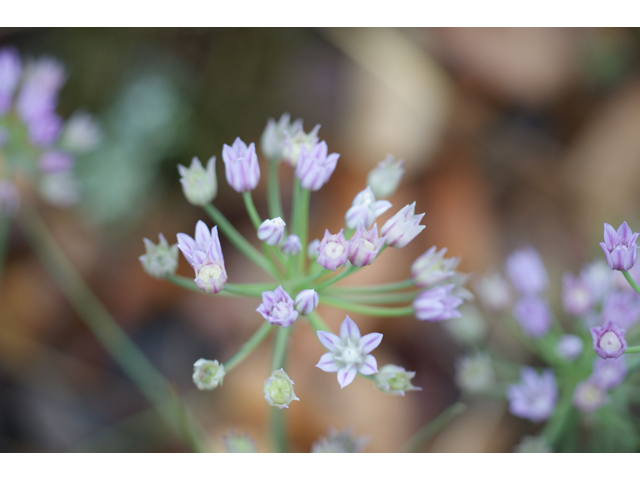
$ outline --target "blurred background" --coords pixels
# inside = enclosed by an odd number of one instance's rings
[[[233,428],[255,437],[259,451],[269,451],[268,407],[262,395],[262,383],[269,374],[270,350],[266,342],[213,392],[198,392],[191,380],[193,362],[202,357],[226,361],[263,321],[255,311],[259,299],[244,301],[200,295],[146,276],[137,258],[144,252],[143,236],[155,242],[160,231],[174,244],[178,231],[192,235],[197,220],[211,221],[182,197],[176,164],[218,156],[219,191],[215,204],[250,239],[253,230],[238,195],[225,183],[221,147],[237,138],[257,143],[268,119],[288,112],[304,119],[306,131],[321,123],[319,135],[341,157],[331,181],[311,198],[311,239],[338,230],[355,194],[366,186],[366,173],[389,153],[404,159],[407,172],[387,217],[415,199],[417,212],[425,212],[425,229],[406,249],[388,251],[363,275],[352,275],[345,283],[371,283],[405,279],[414,258],[434,244],[462,257],[461,270],[478,274],[501,268],[508,252],[527,243],[539,249],[551,276],[551,305],[559,305],[562,271],[578,271],[583,264],[599,256],[603,222],[639,224],[640,204],[640,30],[634,29],[74,29],[0,29],[0,47],[15,46],[25,58],[46,55],[59,59],[69,71],[58,110],[66,118],[80,106],[97,117],[103,129],[102,147],[77,164],[85,192],[81,204],[71,211],[38,206],[58,242],[111,313],[156,366],[173,383],[212,438],[211,449],[222,450],[221,437]],[[152,412],[148,403],[91,335],[33,253],[17,224],[12,225],[6,268],[0,282],[0,449],[4,451],[184,451],[184,447]],[[383,332],[385,339],[376,351],[379,365],[391,362],[417,372],[414,383],[424,389],[401,397],[383,395],[361,378],[341,392],[335,377],[314,367],[324,350],[308,327],[295,329],[288,368],[300,400],[287,411],[292,451],[307,452],[329,426],[350,427],[355,435],[368,437],[366,452],[395,452],[421,426],[461,396],[453,380],[455,359],[465,350],[465,340],[445,326],[404,319],[366,318],[356,318],[362,332]],[[469,400],[469,408],[428,445],[426,451],[471,452],[510,451],[523,434],[534,434],[539,427],[507,414],[505,400]],[[222,239],[230,282],[263,281],[262,274]],[[323,307],[320,312],[335,331],[344,317],[343,311]],[[289,211],[291,172],[281,169],[285,211]],[[264,182],[253,193],[260,213],[266,212]],[[190,276],[193,272],[181,256],[179,273]],[[479,314],[471,305],[465,317]]]

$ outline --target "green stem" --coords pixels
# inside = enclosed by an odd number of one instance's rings
[[[238,284],[226,283],[223,290],[214,295],[227,296],[247,296],[260,298],[263,291],[274,290],[278,285],[273,283]],[[205,294],[207,294],[198,288],[193,279],[187,277],[176,275],[169,275],[166,279],[170,282],[183,288]]]
[[[350,312],[373,316],[391,317],[407,316],[415,314],[412,306],[400,307],[381,307],[369,305],[358,304],[345,300],[325,295],[321,295],[319,300],[321,304],[323,304],[339,308]]]
[[[296,279],[293,283],[287,284],[292,288],[296,288],[304,285],[305,286],[311,283],[321,277],[328,272],[326,269],[322,268],[310,276],[309,275],[300,279]]]
[[[252,195],[250,191],[246,191],[242,193],[242,194],[246,209],[253,224],[256,230],[259,228],[262,223],[260,216],[258,213],[252,198]]]
[[[342,292],[351,294],[352,293],[372,294],[374,293],[387,292],[405,289],[414,286],[412,279],[407,279],[398,282],[376,285],[365,286],[343,287],[341,289]]]
[[[633,347],[628,347],[626,348],[624,353],[626,354],[627,353],[631,354],[632,353],[640,353],[640,346],[631,346]]]
[[[306,317],[308,322],[311,327],[315,332],[320,331],[332,331],[328,326],[322,319],[316,311],[312,312]]]
[[[4,268],[6,254],[8,245],[10,226],[10,219],[7,217],[0,217],[0,281],[1,281]]]
[[[280,195],[279,178],[278,174],[279,162],[268,159],[268,173],[267,196],[268,208],[271,218],[279,217],[284,219],[281,196]]]
[[[626,279],[631,286],[636,292],[640,294],[640,287],[632,277],[629,273],[628,271],[622,271],[623,274]]]
[[[352,295],[349,293],[345,293],[338,288],[327,289],[326,294],[327,294],[333,297],[338,297],[345,300],[365,303],[370,304],[393,304],[411,302],[415,299],[419,291],[416,290],[411,292],[393,293],[381,293],[373,295],[368,295],[360,294]]]
[[[438,416],[424,426],[408,440],[402,449],[403,452],[410,453],[416,453],[420,452],[426,443],[436,434],[458,415],[466,410],[467,406],[463,403],[457,402],[446,409]]]
[[[273,277],[278,278],[277,272],[267,258],[263,255],[250,243],[246,240],[214,205],[208,204],[203,207],[206,212],[216,223],[222,231],[238,250],[246,256],[262,269]]]
[[[272,407],[271,412],[271,423],[270,427],[274,451],[277,453],[284,453],[287,449],[286,426],[284,414],[284,410],[276,407]],[[284,367],[286,359],[288,341],[291,330],[291,327],[278,329],[274,344],[272,362],[271,368],[272,372]]]
[[[270,332],[273,326],[267,322],[264,322],[261,326],[252,336],[252,337],[243,344],[236,354],[235,354],[224,364],[225,372],[229,372],[241,362],[261,344]]]
[[[317,285],[314,287],[316,291],[320,292],[324,289],[336,283],[345,277],[353,273],[359,269],[353,265],[350,265],[344,269],[338,274]]]
[[[302,187],[299,179],[294,178],[294,188],[292,210],[292,233],[298,236],[300,240],[302,249],[298,255],[298,272],[305,272],[306,253],[308,237],[308,221],[309,207],[310,191]]]
[[[203,451],[204,447],[200,438],[196,433],[189,413],[181,402],[175,391],[147,358],[129,338],[82,279],[57,244],[44,223],[35,212],[23,209],[21,223],[24,233],[42,262],[85,324],[116,362],[155,407],[166,422],[172,428],[196,451]]]

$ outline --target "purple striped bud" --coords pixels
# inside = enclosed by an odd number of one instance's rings
[[[557,385],[553,371],[549,369],[544,370],[539,376],[532,367],[524,367],[521,371],[521,382],[518,384],[510,385],[506,391],[506,396],[509,401],[509,411],[514,415],[519,417],[528,419],[534,422],[540,422],[550,417],[555,409],[558,393]]]
[[[590,329],[592,336],[594,349],[597,355],[603,359],[620,357],[624,352],[627,346],[625,338],[625,330],[621,328],[611,321],[608,321],[600,327],[594,327]]]
[[[564,308],[568,314],[575,316],[584,315],[590,311],[594,303],[592,294],[588,283],[583,276],[577,277],[567,271],[562,277],[563,285],[562,296]]]
[[[22,72],[22,68],[20,56],[16,50],[12,48],[5,48],[0,51],[0,115],[3,115],[11,109],[12,101],[15,90],[20,80]]]
[[[392,204],[385,200],[376,201],[374,194],[369,186],[366,189],[358,193],[352,202],[352,206],[347,212],[345,216],[345,220],[347,228],[355,229],[361,224],[368,228],[374,221],[378,217],[391,208]]]
[[[455,257],[443,259],[447,249],[443,248],[438,252],[436,252],[436,245],[432,247],[416,259],[411,266],[411,276],[415,285],[423,288],[430,287],[439,283],[443,280],[454,275],[455,270],[460,262],[460,257]]]
[[[546,300],[536,296],[525,296],[520,299],[514,307],[513,312],[522,329],[528,336],[535,337],[542,337],[548,332],[552,324],[552,314],[548,303]]]
[[[422,291],[413,302],[413,306],[417,319],[425,321],[440,321],[460,317],[461,315],[457,308],[462,304],[463,300],[450,294],[455,286],[451,284],[444,286],[438,287]]]
[[[367,231],[362,223],[360,224],[356,232],[348,243],[348,259],[354,266],[361,267],[372,264],[385,242],[385,237],[378,238],[377,224],[374,224],[371,230]]]
[[[61,151],[47,151],[40,156],[39,163],[39,168],[41,172],[46,173],[68,172],[73,168],[75,161],[74,157],[69,153]]]
[[[323,185],[327,183],[336,167],[339,156],[337,153],[328,154],[328,148],[326,142],[322,141],[309,149],[303,145],[295,171],[295,175],[300,181],[303,188],[314,191],[319,190]]]
[[[533,247],[525,247],[513,252],[507,259],[505,269],[507,275],[517,290],[524,295],[536,295],[542,292],[547,287],[548,279],[546,270],[538,252]]]
[[[308,315],[316,309],[319,301],[319,294],[312,289],[302,290],[296,297],[295,302],[295,308],[301,315],[306,316]]]
[[[576,408],[584,412],[593,412],[608,402],[609,399],[604,390],[598,385],[593,382],[589,379],[578,384],[574,390],[573,403]]]
[[[284,234],[285,222],[279,217],[272,219],[268,219],[262,222],[257,231],[257,237],[268,245],[278,245],[281,241]]]
[[[604,253],[608,266],[614,270],[627,271],[632,268],[636,261],[637,257],[637,247],[636,242],[638,237],[638,233],[633,233],[626,221],[621,224],[616,232],[610,224],[604,223],[604,242],[599,243]]]
[[[287,237],[281,248],[284,254],[292,256],[296,255],[300,252],[302,247],[300,239],[297,235],[293,234]]]
[[[404,161],[400,159],[396,161],[393,155],[387,155],[384,161],[380,162],[368,175],[367,179],[367,183],[377,198],[385,198],[391,195],[396,191],[405,171],[403,167]]]
[[[320,244],[319,249],[319,255],[317,259],[317,262],[326,269],[334,271],[339,267],[343,265],[347,262],[349,250],[349,246],[344,237],[343,229],[341,229],[339,233],[335,235],[330,234],[330,232],[326,229],[323,239]]]
[[[280,285],[272,292],[267,291],[262,293],[262,302],[256,310],[259,313],[271,324],[279,325],[286,328],[292,324],[298,317],[298,313],[295,309],[293,300]]]
[[[190,167],[186,167],[182,165],[178,165],[178,169],[181,177],[180,181],[185,197],[192,205],[199,206],[209,205],[216,196],[217,192],[217,180],[215,172],[215,167],[216,157],[212,156],[208,161],[205,169],[197,157],[193,157]]]
[[[226,178],[230,186],[235,190],[240,193],[253,190],[258,184],[260,177],[260,170],[254,144],[253,142],[248,146],[239,138],[237,138],[231,146],[224,144],[222,153],[223,161],[225,165],[225,172]]]
[[[183,233],[177,233],[178,247],[194,269],[196,277],[195,281],[199,288],[207,293],[217,293],[223,289],[227,281],[227,275],[218,235],[217,226],[213,227],[210,232],[204,221],[198,221],[194,239]]]
[[[596,358],[593,365],[593,374],[592,372],[591,380],[601,388],[607,390],[614,388],[622,383],[628,372],[624,356],[617,358],[612,358],[608,359]]]
[[[416,215],[414,214],[416,202],[404,207],[385,223],[380,231],[380,235],[386,237],[386,245],[396,248],[403,248],[421,232],[426,227],[419,224],[424,214]]]

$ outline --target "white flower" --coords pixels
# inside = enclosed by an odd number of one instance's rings
[[[388,210],[392,205],[389,201],[383,200],[376,201],[375,195],[369,186],[366,189],[358,193],[354,199],[351,206],[345,216],[345,221],[348,228],[355,229],[362,223],[367,229],[373,224],[374,220]]]

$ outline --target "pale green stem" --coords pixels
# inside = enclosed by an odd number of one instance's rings
[[[279,162],[268,159],[268,175],[267,194],[268,208],[271,218],[279,217],[284,219],[281,196],[280,195],[279,178],[278,174]]]
[[[313,311],[306,317],[308,322],[311,327],[315,332],[320,331],[331,331],[331,330],[322,319],[316,311]]]
[[[345,293],[365,293],[363,294],[375,293],[393,291],[405,289],[414,286],[412,279],[407,279],[397,282],[384,284],[365,286],[341,287],[341,291]]]
[[[239,364],[263,342],[270,332],[273,326],[267,322],[264,322],[256,332],[252,336],[252,337],[243,344],[236,354],[234,354],[224,365],[226,374]]]
[[[244,238],[226,218],[214,205],[208,204],[203,207],[208,214],[236,248],[266,272],[274,277],[278,277],[278,273],[268,259],[263,255],[248,241]]]
[[[275,453],[284,453],[287,449],[287,443],[286,426],[284,414],[284,410],[276,407],[272,407],[271,412],[271,423],[270,428],[273,445]],[[292,326],[285,328],[279,328],[277,332],[274,344],[271,368],[272,372],[284,367],[286,360],[288,341]]]
[[[308,237],[308,223],[309,207],[310,191],[302,187],[298,178],[294,179],[294,190],[292,210],[292,233],[299,237],[301,244],[301,251],[298,255],[298,271],[302,273],[305,269],[306,253]]]
[[[253,224],[256,230],[259,228],[262,223],[260,216],[258,213],[252,198],[252,195],[250,191],[246,191],[242,193],[242,194],[246,209]]]
[[[359,269],[353,265],[349,265],[349,266],[345,268],[338,274],[330,278],[319,284],[314,286],[315,290],[319,292],[332,285],[336,283],[345,277],[355,272]]]
[[[0,217],[0,283],[1,281],[4,268],[5,260],[8,244],[10,228],[10,219],[7,217]]]
[[[640,294],[640,287],[632,277],[629,273],[628,271],[622,271],[622,273],[628,282],[635,291]]]
[[[414,310],[412,306],[400,307],[383,307],[353,303],[349,301],[325,295],[320,295],[319,303],[342,309],[350,312],[373,316],[390,317],[408,316],[414,314]]]
[[[626,348],[624,353],[630,353],[628,354],[635,353],[640,353],[640,346],[631,346],[633,347],[628,347]]]
[[[189,414],[174,390],[146,357],[128,337],[76,271],[57,244],[44,223],[35,212],[23,209],[21,223],[24,233],[42,262],[86,325],[117,363],[147,398],[151,402],[155,405],[163,419],[196,451],[203,451],[204,447],[200,438],[196,433]]]
[[[260,298],[263,291],[274,290],[278,285],[274,283],[237,284],[227,283],[221,291],[216,294],[212,294],[210,295],[229,296],[248,296]],[[172,283],[186,289],[205,294],[196,284],[193,279],[187,277],[176,275],[170,275],[165,279]]]
[[[411,437],[403,447],[401,451],[408,453],[416,453],[420,452],[426,443],[436,434],[441,430],[457,416],[466,410],[467,406],[463,403],[457,402],[446,409],[438,416],[424,426],[415,434]]]
[[[321,269],[313,274],[300,279],[295,279],[292,283],[288,284],[293,288],[296,288],[300,286],[305,286],[311,283],[324,275],[324,274],[330,272],[325,269],[321,267]]]
[[[328,295],[350,301],[366,303],[367,304],[391,304],[411,302],[415,299],[419,292],[420,291],[415,290],[411,292],[393,293],[378,293],[369,295],[361,294],[357,294],[353,295],[349,293],[344,293],[340,288],[332,288],[325,291]]]

